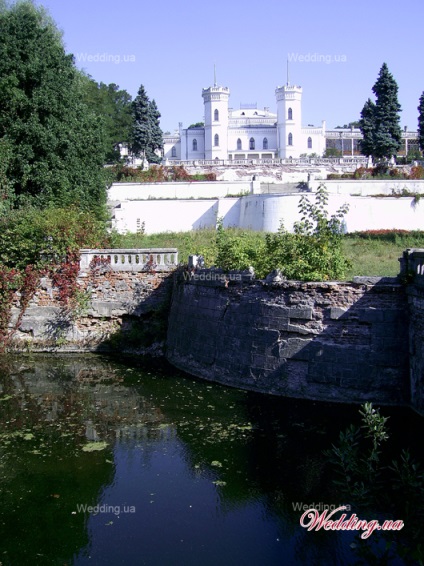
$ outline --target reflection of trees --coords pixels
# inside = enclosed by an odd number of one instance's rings
[[[0,552],[2,564],[68,563],[69,558],[88,543],[84,513],[73,513],[79,505],[95,505],[101,492],[113,481],[113,457],[110,448],[101,452],[85,453],[80,448],[90,440],[107,440],[112,444],[117,439],[158,439],[171,433],[160,410],[146,399],[141,398],[133,388],[124,387],[117,366],[96,358],[47,358],[37,357],[35,362],[29,359],[3,357],[0,362],[0,474],[2,487],[0,497]],[[39,554],[39,563],[35,558]]]

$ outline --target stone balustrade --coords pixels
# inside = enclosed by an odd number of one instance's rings
[[[220,159],[208,160],[201,159],[193,160],[182,160],[172,159],[166,160],[166,165],[199,166],[217,166],[252,165],[331,165],[364,164],[368,164],[368,158],[363,156],[349,156],[330,158],[321,158],[323,157],[311,158],[306,157],[298,158],[275,158],[247,159],[225,160]],[[240,153],[273,153],[276,149],[264,150],[249,150],[235,150],[230,152],[231,154]]]
[[[414,279],[414,283],[421,285],[424,285],[424,249],[416,248],[410,248],[404,251],[402,256],[399,260],[400,264],[400,275],[405,276],[412,275]]]
[[[151,248],[149,249],[84,249],[80,250],[80,268],[81,272],[88,272],[95,264],[94,259],[99,258],[105,260],[102,265],[113,271],[129,271],[133,272],[154,271],[161,272],[174,270],[178,264],[178,250],[175,248]]]

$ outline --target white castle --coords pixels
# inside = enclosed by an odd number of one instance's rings
[[[321,156],[326,148],[325,120],[320,127],[302,127],[302,87],[288,84],[276,88],[277,114],[270,112],[268,107],[260,111],[256,104],[242,105],[238,111],[229,108],[230,88],[215,85],[202,90],[204,105],[204,126],[183,129],[181,123],[178,134],[164,136],[164,159],[168,161],[220,160],[231,161],[237,160],[276,159],[298,158],[302,155],[315,154]]]
[[[340,156],[353,158],[361,155],[360,141],[362,137],[361,131],[357,128],[338,127],[332,130],[326,130],[326,124],[323,120],[320,126],[302,126],[302,88],[288,83],[275,89],[277,114],[270,112],[269,108],[258,109],[256,104],[242,104],[237,111],[229,107],[230,88],[215,85],[202,90],[204,106],[204,125],[185,128],[180,124],[177,133],[164,135],[163,159],[165,164],[176,162],[217,161],[230,165],[235,162],[252,162],[276,160],[295,160],[310,156],[322,156],[327,149],[337,150]],[[417,131],[408,131],[406,125],[402,133],[402,143],[397,155],[406,156],[410,150],[418,151],[419,147]]]

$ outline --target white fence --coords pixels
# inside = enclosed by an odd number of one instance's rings
[[[161,271],[169,271],[175,268],[178,264],[178,250],[175,248],[152,248],[148,249],[84,249],[80,250],[80,271],[87,272],[91,270],[120,271],[142,272]]]

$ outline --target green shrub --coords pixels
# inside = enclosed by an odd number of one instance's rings
[[[244,231],[230,228],[224,229],[221,221],[218,224],[216,240],[217,250],[216,264],[224,270],[244,270],[252,266],[257,270],[261,263],[265,251],[264,238],[261,233],[250,231]]]
[[[288,233],[282,225],[276,234],[267,234],[265,240],[265,253],[258,271],[263,275],[276,268],[280,269],[283,275],[289,279],[312,281],[342,279],[349,264],[343,252],[343,220],[348,208],[345,204],[334,215],[328,217],[327,206],[328,196],[325,186],[320,184],[315,196],[315,203],[311,203],[305,195],[300,198],[299,209],[302,216],[300,221],[294,224],[294,233]]]
[[[49,208],[42,210],[30,207],[25,209],[18,209],[0,219],[0,263],[11,268],[24,269],[29,264],[37,268],[54,263],[60,263],[69,252],[75,252],[84,247],[104,247],[107,242],[105,223],[95,219],[91,213],[83,212],[73,208]]]

